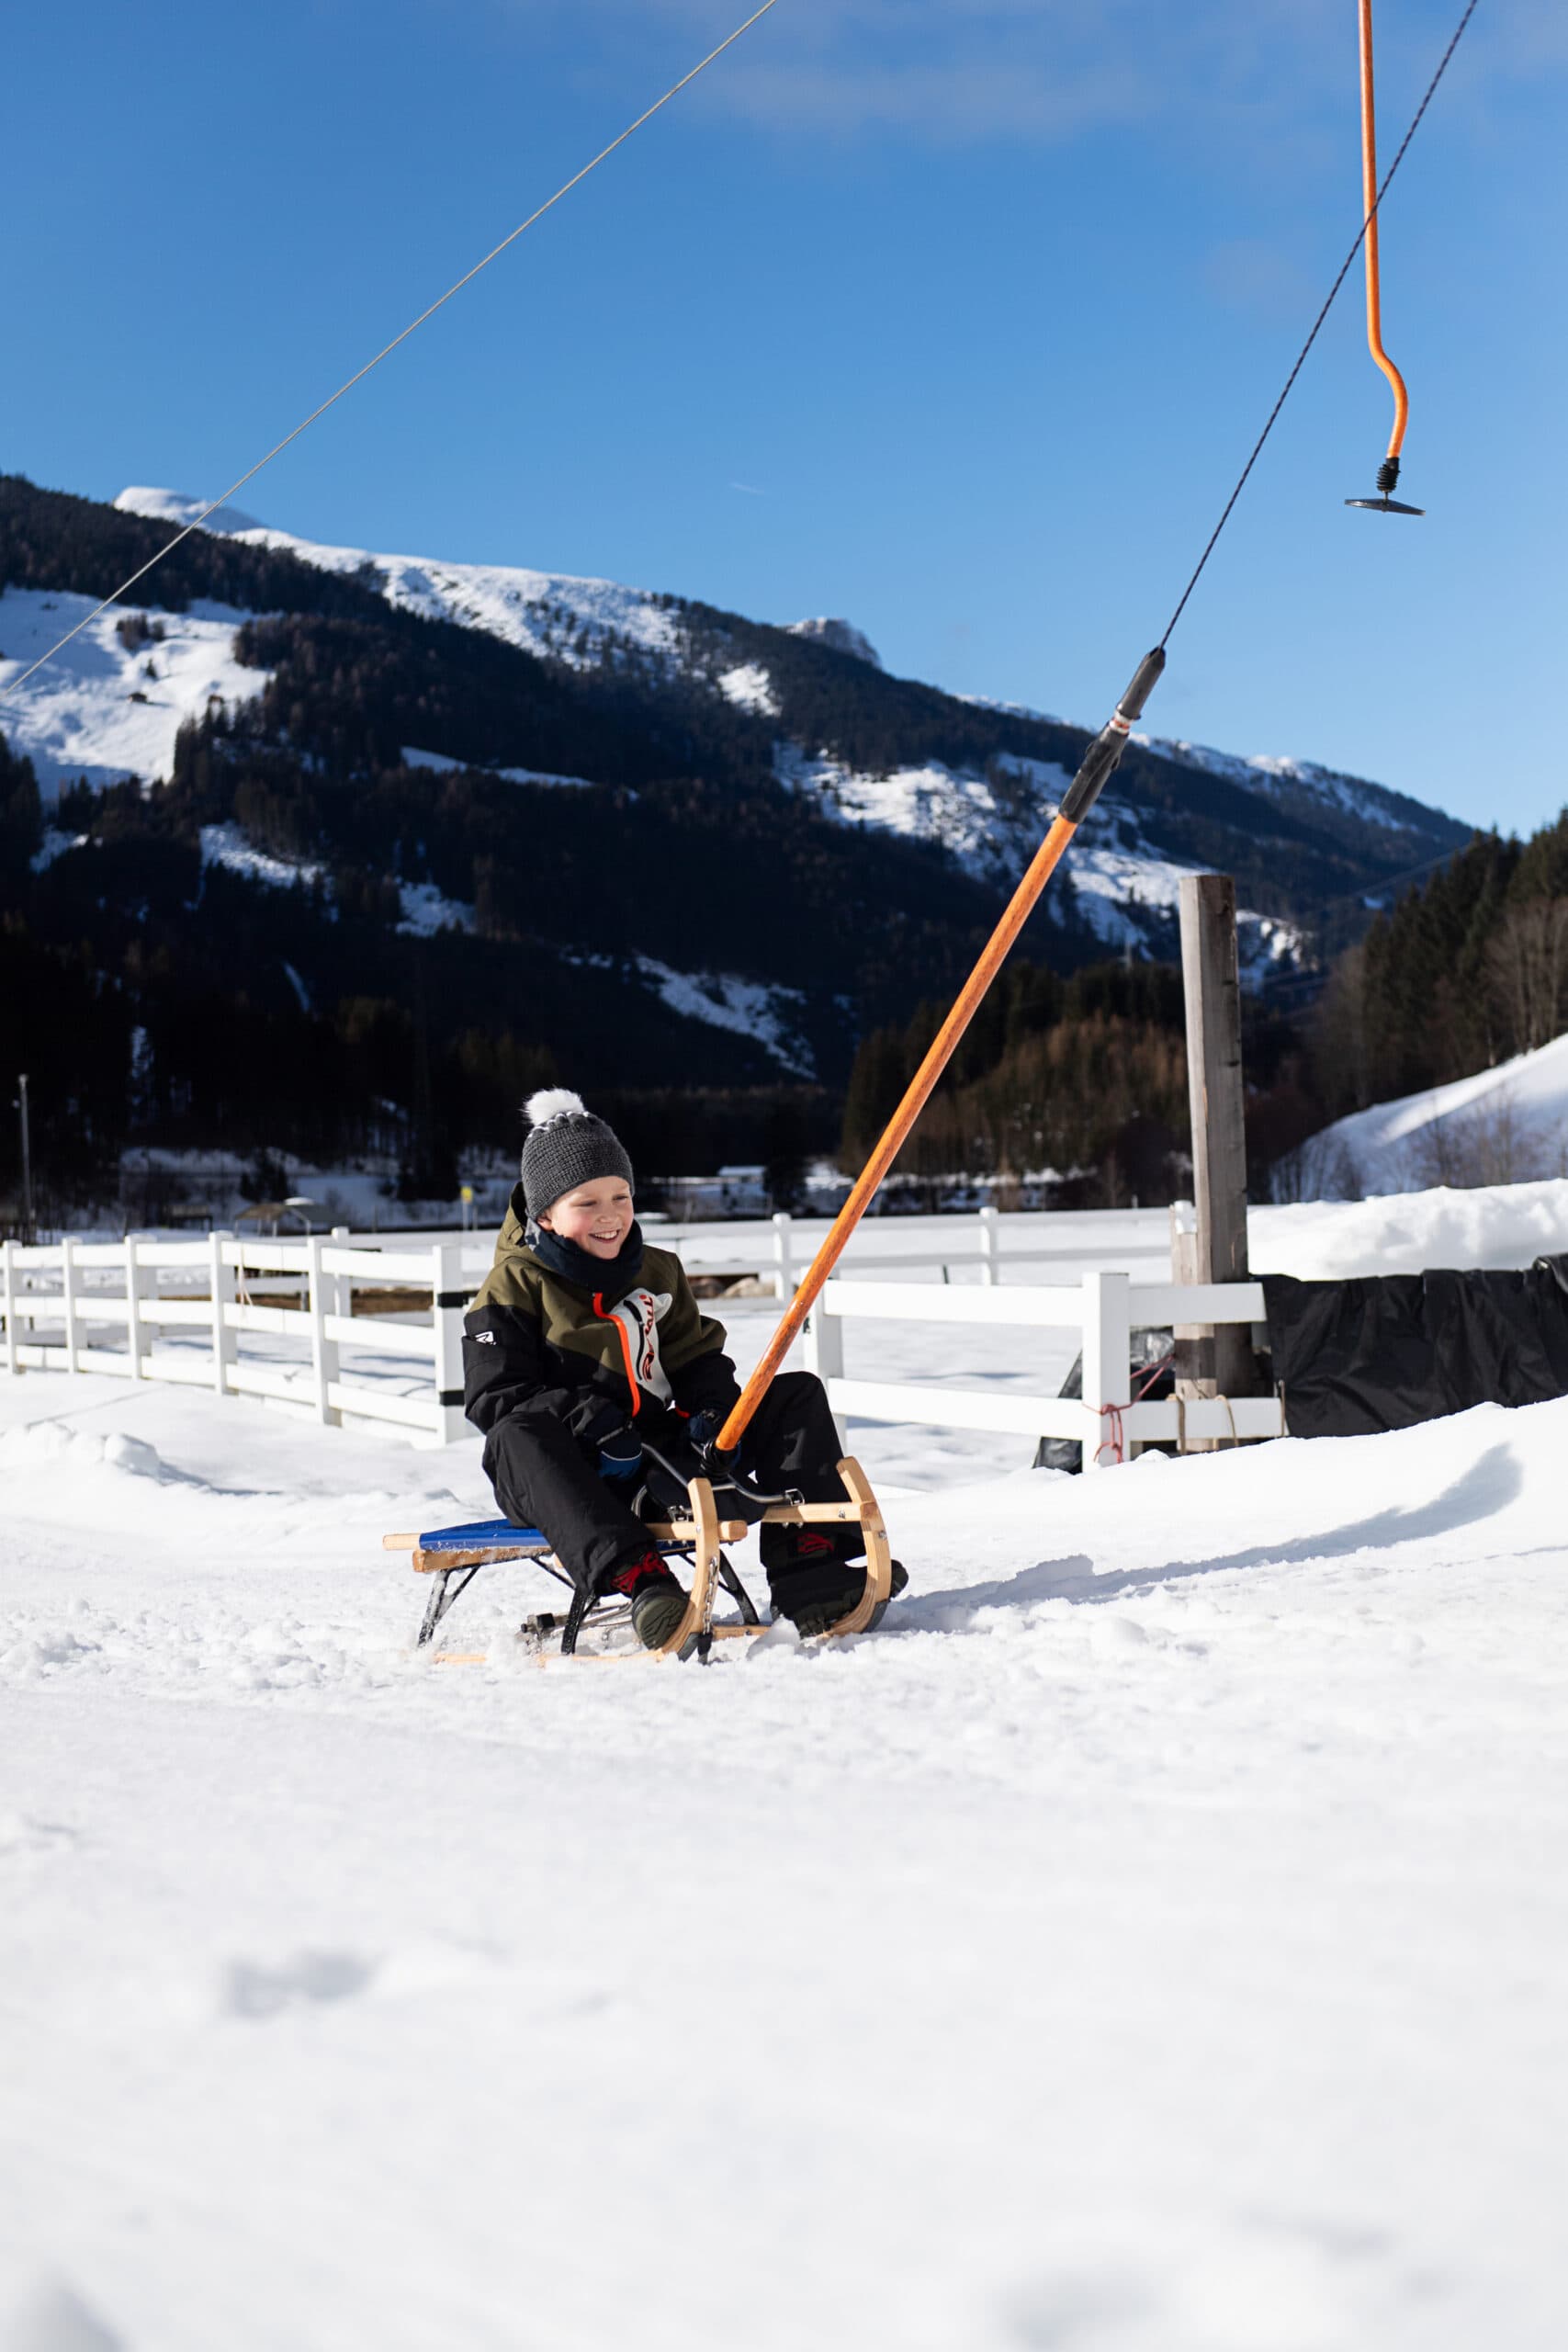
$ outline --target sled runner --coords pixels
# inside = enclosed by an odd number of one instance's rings
[[[663,1555],[692,1559],[691,1586],[685,1613],[660,1648],[615,1655],[614,1660],[696,1657],[706,1661],[713,1641],[748,1637],[766,1630],[722,1546],[743,1540],[750,1529],[744,1520],[720,1519],[711,1482],[699,1476],[689,1483],[690,1517],[649,1526],[649,1544]],[[421,1532],[386,1534],[383,1549],[412,1554],[414,1571],[437,1577],[420,1628],[415,1649],[430,1645],[442,1621],[483,1567],[530,1560],[569,1588],[571,1583],[540,1531],[493,1519]],[[843,1502],[770,1504],[757,1523],[831,1525],[860,1524],[867,1554],[865,1589],[858,1605],[822,1637],[830,1640],[868,1630],[879,1623],[892,1592],[892,1561],[886,1531],[872,1487],[857,1462],[847,1458],[838,1465],[846,1492]],[[524,1632],[545,1662],[546,1643],[555,1641],[554,1656],[571,1657],[584,1623],[607,1627],[629,1619],[629,1610],[576,1591],[564,1617],[545,1613],[525,1621]],[[739,1621],[714,1623],[714,1612],[720,1587],[738,1603]],[[481,1653],[433,1653],[452,1662],[481,1662]]]

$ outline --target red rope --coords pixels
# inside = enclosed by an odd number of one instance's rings
[[[1109,1420],[1109,1430],[1095,1448],[1094,1461],[1098,1467],[1108,1445],[1112,1453],[1112,1467],[1125,1463],[1125,1437],[1122,1415],[1144,1397],[1161,1374],[1173,1364],[1175,1359],[1173,1351],[1148,1368],[1141,1385],[1130,1397],[1128,1405],[1108,1404],[1098,1408],[1100,1418]]]

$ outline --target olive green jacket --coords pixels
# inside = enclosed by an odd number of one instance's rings
[[[592,1291],[543,1263],[527,1243],[519,1187],[497,1243],[494,1262],[464,1321],[465,1410],[487,1435],[503,1419],[548,1417],[584,1435],[613,1404],[633,1420],[646,1408],[724,1414],[739,1392],[721,1325],[702,1314],[679,1258],[670,1251],[644,1246],[641,1265],[630,1277],[607,1267],[604,1290]]]

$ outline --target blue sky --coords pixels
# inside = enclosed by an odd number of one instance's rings
[[[606,575],[778,620],[842,612],[865,629],[893,670],[1098,724],[1164,622],[1357,226],[1359,166],[1353,0],[782,0],[753,33],[253,485],[241,503],[270,522],[333,541]],[[187,0],[46,12],[35,1],[8,22],[0,286],[0,467],[96,496],[138,481],[207,494],[225,485],[746,13],[716,0],[277,0],[263,11]],[[1366,355],[1357,268],[1180,629],[1148,724],[1235,752],[1292,752],[1379,778],[1478,821],[1528,830],[1568,800],[1554,698],[1564,619],[1568,12],[1558,0],[1484,0],[1390,198],[1383,226],[1385,334],[1413,398],[1403,490],[1429,514],[1408,523],[1348,513],[1342,498],[1370,490],[1389,427],[1390,399]],[[1460,0],[1378,0],[1380,101],[1386,161],[1459,14]]]

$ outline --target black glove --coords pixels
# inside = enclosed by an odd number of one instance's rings
[[[627,1424],[597,1445],[600,1476],[615,1482],[629,1482],[640,1476],[643,1465],[643,1449],[635,1430]]]

